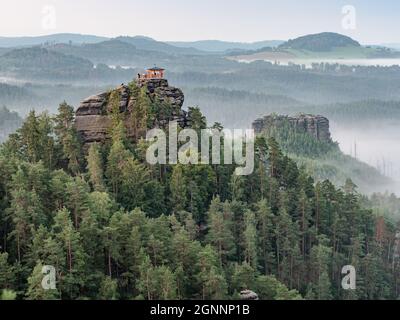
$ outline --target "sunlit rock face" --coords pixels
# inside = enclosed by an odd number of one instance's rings
[[[253,122],[253,128],[256,134],[262,133],[270,128],[274,127],[278,127],[283,125],[288,124],[300,132],[308,133],[312,136],[321,141],[328,142],[332,142],[329,126],[329,120],[325,117],[319,115],[302,114],[293,117],[284,115],[268,115],[262,118],[258,119]]]
[[[117,92],[119,111],[123,116],[124,121],[128,138],[136,138],[137,132],[131,128],[132,114],[138,106],[138,96],[134,95],[131,88],[126,85],[122,85],[112,90],[95,95],[89,97],[82,101],[76,112],[75,126],[83,141],[86,146],[92,143],[99,142],[103,142],[109,139],[112,127],[111,115],[112,107],[116,104],[111,102],[111,94]],[[179,88],[171,87],[166,79],[137,79],[134,84],[141,90],[144,88],[149,99],[152,103],[167,104],[171,107],[172,112],[168,115],[161,114],[157,114],[154,125],[156,127],[163,127],[171,121],[177,121],[182,128],[188,125],[187,113],[182,108],[184,101],[184,94]]]

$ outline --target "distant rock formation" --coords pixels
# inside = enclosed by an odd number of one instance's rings
[[[283,115],[268,115],[260,119],[255,120],[253,123],[253,128],[256,134],[264,133],[268,128],[281,126],[285,123],[289,123],[289,125],[299,131],[299,132],[308,133],[315,138],[320,141],[328,142],[332,142],[329,126],[329,120],[325,117],[319,115],[301,114],[294,117]]]
[[[125,124],[128,138],[135,138],[134,133],[129,124],[131,120],[130,116],[137,106],[137,98],[133,95],[129,86],[122,85],[112,91],[106,92],[91,96],[82,101],[80,106],[76,112],[75,126],[78,132],[81,136],[85,145],[96,142],[103,142],[109,138],[112,124],[110,113],[111,109],[110,96],[113,91],[118,91],[119,103],[119,111],[124,114]],[[167,118],[158,117],[155,127],[162,127],[170,121],[177,121],[181,127],[186,127],[188,123],[187,113],[182,108],[184,101],[184,94],[179,88],[171,87],[166,79],[138,79],[134,82],[139,89],[146,88],[146,92],[151,102],[167,103],[172,107],[173,113]]]

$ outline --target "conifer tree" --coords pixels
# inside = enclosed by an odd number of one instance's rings
[[[187,186],[187,182],[182,165],[179,164],[174,166],[171,178],[170,185],[171,197],[172,205],[174,212],[178,212],[186,209],[187,203],[187,197],[188,193]]]
[[[9,210],[9,217],[14,227],[14,228],[10,235],[15,241],[17,256],[17,260],[20,262],[29,244],[30,239],[32,236],[32,230],[41,224],[46,223],[45,217],[43,213],[42,207],[37,195],[34,191],[27,191],[20,189],[12,191],[12,198]]]
[[[122,182],[123,170],[125,163],[132,155],[129,150],[126,149],[124,145],[125,135],[124,130],[122,124],[120,124],[113,130],[112,144],[107,160],[106,175],[109,185],[115,197],[118,198],[120,189],[120,186]]]
[[[188,118],[190,119],[191,123],[191,128],[195,130],[198,130],[205,129],[207,126],[206,118],[203,115],[198,107],[189,107],[188,110]]]
[[[99,298],[103,300],[116,300],[118,299],[118,295],[117,286],[118,286],[117,281],[113,279],[110,277],[104,277],[103,282],[102,280],[101,286],[99,292]]]
[[[196,277],[200,284],[201,290],[201,297],[203,300],[208,299],[224,299],[227,293],[227,286],[226,281],[224,276],[221,272],[219,265],[218,257],[214,249],[209,245],[208,245],[199,252],[198,257],[197,267],[199,271]]]
[[[170,268],[164,265],[163,266],[159,266],[155,271],[157,279],[157,283],[159,288],[158,290],[158,294],[157,298],[163,300],[172,300],[176,299],[177,289],[177,287],[174,273],[170,270]]]
[[[254,213],[249,210],[245,212],[244,221],[245,226],[244,233],[244,247],[245,261],[252,266],[255,271],[258,267],[257,250],[257,239],[256,218]]]
[[[0,290],[9,289],[7,288],[12,288],[14,280],[15,280],[13,271],[12,267],[8,262],[8,253],[0,253]]]
[[[80,173],[82,168],[82,157],[81,142],[79,138],[78,134],[74,126],[74,111],[73,107],[69,105],[64,101],[59,107],[58,111],[59,111],[58,115],[55,118],[55,132],[57,136],[59,142],[62,147],[63,160],[64,159],[68,161],[68,168],[70,172],[76,175]]]
[[[132,111],[131,116],[132,125],[136,139],[139,139],[144,132],[150,124],[152,118],[150,112],[152,102],[149,97],[147,91],[147,87],[141,88],[137,98],[135,106]]]
[[[149,256],[145,254],[142,249],[141,256],[141,263],[139,267],[140,275],[138,282],[138,287],[139,291],[145,299],[149,300],[153,300],[155,297],[155,292],[156,288],[154,274],[154,268],[151,263]]]
[[[75,228],[79,229],[79,226],[85,214],[88,209],[88,203],[89,199],[88,198],[90,189],[86,181],[80,177],[75,177],[74,179],[66,184],[66,188],[67,200],[65,204],[67,209],[71,212]]]
[[[98,144],[92,144],[89,149],[87,160],[87,166],[89,177],[92,187],[94,191],[105,192],[104,176],[103,165],[100,150]]]
[[[272,273],[275,269],[275,262],[273,250],[274,238],[274,217],[270,209],[266,200],[262,200],[257,204],[256,217],[257,222],[258,248],[258,255],[260,263],[263,267],[264,272],[266,275]]]
[[[232,220],[232,214],[227,211],[222,211],[223,208],[219,198],[215,198],[212,202],[208,213],[209,221],[208,223],[209,227],[209,232],[207,236],[208,241],[215,249],[217,253],[220,265],[222,268],[222,265],[226,264],[229,259],[233,253],[234,249],[234,240],[231,228]]]
[[[54,289],[46,289],[42,287],[42,282],[44,276],[42,272],[43,264],[39,261],[38,261],[31,274],[28,280],[28,287],[26,297],[29,300],[54,300],[59,299],[59,293]]]
[[[173,252],[172,259],[172,264],[175,270],[178,292],[179,296],[188,296],[198,287],[194,285],[195,282],[196,272],[193,267],[198,262],[198,254],[201,249],[200,243],[196,241],[190,240],[190,234],[182,227],[175,231],[172,237],[171,246],[171,252]]]
[[[321,300],[328,300],[332,299],[332,292],[331,283],[329,277],[329,265],[331,258],[332,250],[327,244],[327,239],[321,235],[318,240],[319,244],[314,246],[311,250],[310,262],[313,272],[313,288],[315,293],[316,299]]]
[[[67,297],[73,299],[79,297],[80,288],[84,286],[85,281],[84,276],[84,270],[86,259],[86,254],[83,249],[81,242],[81,236],[74,228],[70,217],[70,213],[67,209],[63,209],[58,211],[54,219],[53,231],[55,238],[63,249],[65,260],[65,270],[63,270],[63,277],[60,281],[61,290],[64,297]]]
[[[131,156],[125,160],[125,161],[122,165],[122,169],[118,178],[120,179],[120,190],[119,194],[117,198],[119,202],[124,204],[124,207],[128,210],[132,210],[138,207],[138,208],[145,209],[146,197],[146,186],[150,181],[150,177],[149,172],[145,166]]]
[[[24,147],[28,161],[33,162],[38,162],[41,158],[40,141],[41,134],[39,126],[39,122],[37,117],[34,111],[30,111],[26,120],[20,130],[17,132],[20,136],[20,142]]]
[[[244,262],[245,263],[239,264],[235,263],[232,278],[232,289],[237,293],[243,290],[250,290],[255,291],[257,284],[257,277],[256,272],[248,263]]]

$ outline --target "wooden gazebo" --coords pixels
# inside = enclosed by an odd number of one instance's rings
[[[165,69],[161,68],[155,66],[146,70],[146,74],[140,75],[138,75],[139,78],[150,79],[163,79],[164,77],[164,73]]]

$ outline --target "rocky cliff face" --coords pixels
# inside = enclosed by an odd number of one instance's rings
[[[136,82],[140,88],[146,87],[149,93],[152,100],[155,98],[159,99],[159,101],[164,102],[168,102],[173,106],[180,109],[184,102],[184,95],[181,89],[169,86],[167,79],[140,79],[136,81]]]
[[[255,120],[253,123],[253,128],[256,134],[259,134],[272,127],[278,127],[288,122],[290,126],[294,128],[300,132],[308,133],[312,136],[321,141],[328,142],[332,142],[331,137],[329,126],[329,120],[325,117],[318,115],[300,114],[300,115],[293,117],[282,115],[268,115],[263,118]]]
[[[117,91],[119,99],[119,112],[123,114],[128,137],[135,138],[135,134],[132,129],[129,122],[132,120],[130,116],[134,110],[138,107],[138,97],[134,95],[131,88],[125,85],[122,85],[112,91],[102,93],[89,97],[82,101],[76,112],[75,126],[78,132],[81,136],[85,145],[96,142],[103,142],[109,138],[110,131],[112,125],[110,113],[112,106],[110,99],[111,93]],[[184,94],[180,89],[169,86],[167,79],[139,79],[134,83],[140,90],[144,89],[151,102],[166,103],[170,106],[173,111],[171,115],[157,118],[154,126],[161,127],[165,125],[170,121],[176,120],[182,128],[188,125],[187,113],[181,109],[184,102]]]

